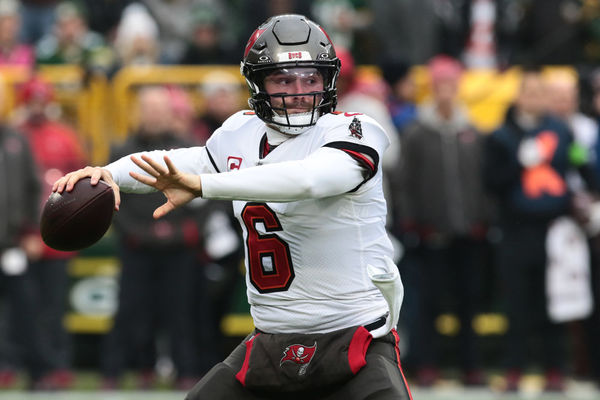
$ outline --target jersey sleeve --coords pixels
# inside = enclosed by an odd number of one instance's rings
[[[201,146],[168,150],[158,150],[133,154],[139,158],[143,153],[161,164],[164,164],[164,155],[168,156],[175,165],[181,171],[198,175],[203,174],[211,174],[226,171],[226,154],[232,139],[230,133],[240,129],[251,120],[254,114],[248,111],[240,111],[225,121],[222,126],[215,131],[208,140],[205,146]],[[144,193],[155,191],[151,187],[141,183],[130,176],[128,172],[133,171],[143,174],[147,174],[131,161],[130,156],[126,156],[104,167],[110,171],[115,181],[123,192]]]
[[[322,198],[337,195],[348,192],[359,185],[363,177],[362,170],[358,164],[337,150],[322,147],[303,160],[288,161],[252,167],[228,172],[201,176],[202,182],[203,197],[209,199],[257,201],[288,202],[316,198]]]
[[[380,167],[382,156],[390,142],[389,138],[381,126],[371,118],[363,114],[355,113],[343,113],[345,114],[332,115],[331,119],[333,123],[324,135],[324,142],[323,147],[339,149],[347,154],[359,163],[366,173],[366,177],[365,181],[371,178],[376,174]]]
[[[198,174],[207,174],[217,172],[211,162],[206,147],[196,147],[182,148],[170,150],[159,150],[135,153],[121,158],[111,163],[104,167],[111,173],[115,182],[123,192],[140,193],[148,193],[156,190],[155,189],[136,180],[129,175],[131,171],[146,175],[148,174],[131,161],[131,155],[140,158],[142,154],[147,156],[161,164],[164,164],[164,156],[168,156],[174,164],[176,168],[187,173]]]

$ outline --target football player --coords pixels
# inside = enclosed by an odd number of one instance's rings
[[[55,183],[54,190],[70,191],[78,179],[90,175],[94,185],[100,178],[114,186],[117,210],[120,190],[142,193],[154,190],[162,190],[168,201],[154,211],[154,217],[159,218],[196,197],[232,200],[235,213],[242,227],[245,247],[247,295],[256,329],[223,362],[216,365],[188,394],[188,399],[253,399],[281,397],[283,391],[289,398],[366,399],[410,399],[411,395],[401,369],[396,327],[403,291],[398,271],[391,259],[393,248],[385,230],[386,206],[382,189],[381,157],[389,144],[387,135],[376,121],[360,113],[336,112],[336,84],[340,63],[330,39],[320,26],[300,15],[281,15],[269,19],[254,32],[246,46],[240,69],[250,88],[249,111],[240,111],[229,118],[207,141],[206,146],[135,154],[103,167],[90,167],[68,174]]]

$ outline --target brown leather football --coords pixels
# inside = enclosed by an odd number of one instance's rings
[[[52,193],[47,200],[41,215],[40,228],[42,238],[48,246],[57,250],[66,251],[80,250],[90,246],[98,241],[106,232],[110,226],[113,215],[115,201],[113,188],[102,180],[96,185],[92,186],[89,178],[83,178],[76,183],[71,192],[64,191],[60,194],[56,192]]]

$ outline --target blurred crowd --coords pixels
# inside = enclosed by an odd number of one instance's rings
[[[34,67],[41,64],[79,64],[91,70],[111,75],[121,67],[133,64],[238,64],[240,51],[255,27],[269,16],[289,12],[304,14],[326,28],[336,46],[348,48],[361,64],[377,64],[389,58],[401,59],[411,65],[423,64],[436,54],[443,53],[462,60],[467,68],[505,68],[515,64],[564,64],[581,66],[592,65],[600,60],[600,5],[593,1],[566,0],[305,0],[4,0],[0,4],[0,64],[19,64]]]
[[[69,264],[78,254],[54,251],[42,243],[37,226],[39,213],[55,179],[90,162],[89,152],[75,128],[65,120],[52,85],[35,72],[40,65],[74,64],[110,79],[128,65],[237,65],[252,29],[269,16],[289,12],[304,14],[323,25],[336,45],[342,66],[338,82],[338,110],[370,114],[388,131],[391,143],[384,160],[390,232],[396,239],[397,259],[406,290],[399,328],[402,337],[404,370],[416,385],[429,387],[448,377],[449,370],[466,385],[488,385],[490,368],[501,371],[504,390],[519,391],[523,376],[533,370],[543,375],[547,391],[563,391],[570,377],[600,381],[600,68],[600,2],[567,0],[83,0],[0,0],[0,64],[27,67],[32,74],[18,89],[14,109],[7,110],[0,129],[0,389],[13,387],[20,372],[27,375],[28,387],[34,390],[66,389],[73,385],[73,342],[62,321],[68,308]],[[103,390],[119,388],[125,371],[135,370],[139,389],[154,386],[159,362],[168,361],[175,388],[186,390],[223,355],[220,323],[231,307],[233,286],[240,278],[241,240],[229,205],[200,199],[160,220],[153,220],[151,211],[163,201],[162,195],[122,195],[122,209],[114,216],[115,256],[120,262],[118,304],[110,331],[103,339],[98,358]],[[176,85],[148,85],[135,90],[135,107],[126,141],[112,143],[108,162],[135,151],[202,145],[233,112],[245,108],[239,78],[217,68],[198,82],[197,91],[204,100],[201,111],[188,91]],[[520,68],[519,84],[502,122],[489,132],[478,129],[458,92],[465,71],[483,69],[503,71],[516,65]],[[507,321],[490,351],[477,318],[496,313]],[[428,80],[427,97],[418,97],[415,66],[423,66]],[[448,334],[441,316],[455,315],[453,334]],[[376,73],[359,74],[359,65],[373,66]],[[551,65],[569,65],[570,69],[543,70]],[[0,105],[7,98],[4,90],[0,92]]]

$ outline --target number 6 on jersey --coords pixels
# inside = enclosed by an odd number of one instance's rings
[[[247,231],[247,238],[246,242],[248,255],[249,278],[253,286],[261,293],[285,291],[289,288],[295,276],[288,244],[274,233],[260,234],[257,229],[257,224],[263,224],[266,232],[282,231],[282,226],[274,211],[265,203],[247,203],[242,211],[241,216]]]

